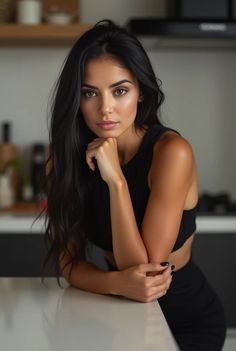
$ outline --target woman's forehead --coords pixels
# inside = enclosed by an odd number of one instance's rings
[[[103,57],[96,58],[89,60],[85,66],[84,75],[84,82],[88,83],[96,82],[96,80],[102,81],[107,80],[112,81],[112,80],[116,81],[118,78],[119,80],[126,79],[133,81],[131,82],[136,82],[136,79],[131,71],[122,64],[119,60],[114,57],[110,56],[101,56]]]

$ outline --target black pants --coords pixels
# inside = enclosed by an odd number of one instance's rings
[[[226,331],[225,315],[219,298],[208,283],[205,277],[201,271],[191,259],[184,267],[174,273],[171,286],[166,295],[158,300],[167,321],[181,351],[221,351],[224,343]]]

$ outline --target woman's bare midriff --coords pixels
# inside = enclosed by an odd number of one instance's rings
[[[186,265],[189,260],[191,256],[191,249],[194,236],[194,232],[185,242],[182,247],[175,251],[171,253],[168,259],[168,261],[170,264],[175,266],[175,271],[181,268]],[[113,253],[109,251],[104,251],[104,255],[106,259],[110,262],[112,266],[116,267],[116,265]]]

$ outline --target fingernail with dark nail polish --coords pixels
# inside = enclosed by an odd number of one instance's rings
[[[172,271],[170,274],[171,274],[172,277],[175,272],[173,271]]]
[[[164,267],[165,267],[169,266],[169,262],[161,262],[160,265]]]
[[[173,271],[175,269],[175,265],[171,265],[171,270]]]

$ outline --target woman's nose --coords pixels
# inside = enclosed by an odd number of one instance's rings
[[[113,105],[112,96],[111,98],[108,94],[104,94],[106,95],[101,96],[100,108],[102,116],[105,116],[111,114],[113,111]]]

